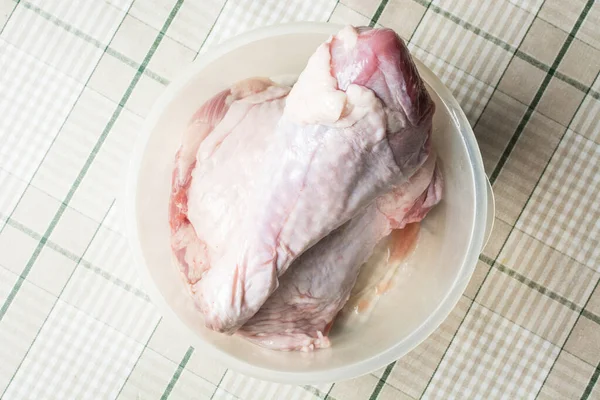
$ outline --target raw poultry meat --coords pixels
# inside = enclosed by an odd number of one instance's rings
[[[228,210],[242,207],[246,218],[237,219],[227,226],[229,244],[218,257],[211,257],[210,267],[196,284],[197,301],[204,315],[207,326],[218,331],[233,332],[257,312],[278,285],[278,279],[298,256],[332,231],[354,216],[381,194],[406,181],[426,159],[433,106],[403,44],[392,30],[368,30],[360,32],[349,27],[318,48],[287,98],[283,116],[278,122],[273,139],[266,144],[260,158],[237,167],[252,170],[255,186],[243,200],[244,204],[227,202]],[[214,208],[213,202],[194,190],[194,182],[203,181],[217,185],[229,174],[218,167],[210,177],[194,171],[189,200],[189,216],[197,232],[206,243],[216,232],[201,225],[202,219],[194,221],[195,207]],[[204,142],[200,147],[198,159],[202,164],[224,148],[222,146],[213,153],[203,151]],[[252,125],[263,130],[262,121]],[[225,209],[215,210],[224,217]],[[248,185],[245,178],[239,185]],[[233,140],[232,131],[226,139]]]
[[[228,204],[244,204],[243,200],[251,186],[236,185],[236,180],[252,183],[252,170],[244,168],[238,169],[240,165],[253,162],[253,158],[261,157],[255,149],[264,145],[259,132],[267,133],[262,138],[268,140],[283,110],[284,100],[290,88],[279,86],[265,78],[252,78],[237,83],[230,88],[219,93],[204,104],[193,116],[183,136],[182,144],[176,155],[170,202],[171,247],[187,283],[193,286],[210,267],[210,255],[227,246],[228,232],[220,227],[234,227],[237,221],[244,218],[244,210],[239,207],[227,210]],[[189,197],[197,195],[206,200],[197,204],[195,215],[201,222],[193,227],[189,217]],[[214,167],[223,173],[223,180],[215,182],[199,179],[191,186],[193,172],[197,175],[210,175]],[[223,150],[208,160],[199,162],[197,158],[222,144]],[[223,144],[224,138],[230,131],[237,129],[241,134],[238,141],[229,141]],[[201,233],[210,230],[210,249],[202,236],[197,236],[196,229]],[[254,120],[259,120],[265,129],[254,132],[251,126]],[[201,205],[210,202],[210,212],[202,213]],[[197,153],[202,143],[202,153]]]
[[[428,158],[432,117],[434,106],[402,40],[391,30],[347,27],[318,48],[291,91],[266,79],[251,79],[217,95],[195,115],[176,159],[170,213],[173,251],[208,328],[232,334],[257,313],[277,288],[282,274],[284,283],[296,276],[295,268],[283,276],[291,265],[316,265],[320,263],[318,249],[323,249],[323,261],[331,254],[324,250],[327,243],[337,245],[348,271],[336,278],[346,287],[360,264],[372,249],[371,242],[393,227],[390,217],[400,224],[407,221],[406,213],[395,217],[392,200],[397,190],[405,191]],[[348,245],[343,237],[359,240],[358,229],[369,226],[375,235],[360,250]],[[432,198],[426,185],[421,188],[421,201],[428,205]],[[321,319],[330,321],[336,314],[331,311]],[[314,278],[315,282],[328,279],[325,274]],[[423,214],[429,208],[421,203]],[[343,293],[336,302],[343,304]]]
[[[405,183],[378,198],[362,212],[320,241],[298,258],[281,278],[279,287],[252,318],[239,330],[238,334],[265,347],[280,350],[296,350],[307,351],[331,346],[327,335],[337,314],[348,300],[361,266],[368,258],[379,241],[391,233],[392,229],[400,229],[410,223],[420,221],[425,215],[441,198],[441,179],[436,164],[436,157],[432,154],[421,168]]]

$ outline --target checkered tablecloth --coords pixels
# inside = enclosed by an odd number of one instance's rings
[[[600,2],[586,0],[95,0],[0,0],[0,398],[5,399],[440,399],[600,399],[600,245]],[[141,124],[154,101],[184,66],[224,39],[252,28],[294,20],[331,21],[393,28],[409,42],[410,50],[439,76],[459,100],[475,130],[497,201],[496,226],[469,286],[451,315],[431,337],[402,359],[374,373],[350,381],[303,387],[278,385],[247,378],[214,362],[176,338],[147,297],[134,271],[121,215],[125,170]]]

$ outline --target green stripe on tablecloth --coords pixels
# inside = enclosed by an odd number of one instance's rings
[[[167,400],[173,388],[177,382],[186,365],[194,352],[194,349],[191,345],[186,352],[183,358],[179,364],[173,376],[164,391],[161,397],[161,400]]]
[[[592,298],[593,294],[600,284],[600,278],[599,278],[591,291],[589,296],[567,336],[558,353],[536,396],[536,400],[555,366],[558,359],[570,337],[581,316],[584,316],[597,323],[600,323],[600,318],[589,312],[586,308]],[[574,120],[579,110],[583,104],[587,96],[584,96],[574,113],[568,125],[559,142],[556,146],[537,183],[528,198],[527,202],[521,211],[517,220],[519,220],[534,192],[541,179],[558,149],[563,139]],[[598,71],[594,80],[597,80],[600,76],[600,71]],[[587,12],[589,3],[589,1],[583,11]]]
[[[509,44],[498,38],[490,34],[470,23],[464,20],[445,10],[438,6],[434,5],[429,2],[422,0],[412,0],[419,4],[430,9],[437,14],[442,16],[467,30],[472,32],[480,36],[502,48],[510,52],[514,52],[514,48]]]
[[[10,226],[18,230],[33,239],[39,241],[43,236],[19,222],[13,219],[4,216],[0,214],[0,220],[4,221],[6,225]],[[65,249],[51,241],[47,241],[47,246],[52,248],[57,252],[69,259],[76,262],[79,257],[75,254]]]
[[[47,12],[39,7],[27,2],[20,3],[26,8],[32,11],[38,15],[53,23],[57,26],[71,33],[98,48],[103,50],[108,54],[116,58],[135,69],[139,68],[140,64],[131,59],[125,55],[105,45],[98,40]],[[164,85],[170,83],[167,79],[148,69],[145,69],[143,74]]]
[[[85,260],[82,260],[81,264],[83,267],[100,276],[106,280],[126,291],[147,302],[151,303],[151,300],[147,294],[143,291],[137,288],[115,276]]]
[[[57,225],[65,210],[88,171],[105,141],[108,135],[122,111],[124,105],[130,97],[133,90],[139,81],[143,73],[163,38],[166,31],[169,27],[182,4],[184,0],[178,0],[153,43],[136,73],[129,86],[123,95],[118,105],[83,166],[65,198],[61,203],[49,226],[43,236],[40,240],[22,273],[13,287],[9,295],[0,309],[0,321],[1,321],[21,287],[25,278],[27,277],[45,244]]]
[[[530,279],[508,267],[482,254],[479,259],[491,267],[500,271],[544,295],[554,300],[576,312],[580,312],[582,308],[580,306],[561,295]]]
[[[558,64],[562,58],[561,53],[564,55],[573,38],[579,29],[583,21],[586,17],[590,9],[594,2],[594,0],[588,0],[588,1],[579,16],[572,30],[567,39],[563,45],[559,54],[552,65],[558,66]],[[425,388],[422,393],[420,398],[422,398],[426,392],[447,353],[454,341],[458,332],[462,326],[473,305],[476,301],[472,301],[467,309],[465,314],[453,335],[444,352],[434,371],[430,377]],[[541,174],[536,183],[534,188],[530,194],[525,204],[521,210],[517,218],[517,222],[518,221],[526,208],[532,196],[535,189],[539,183],[552,159],[560,144],[560,141],[559,141],[553,153],[549,159]],[[503,243],[498,254],[501,254],[507,243],[511,235],[515,228],[514,224],[509,233]],[[487,272],[482,282],[476,292],[474,298],[476,298],[488,277],[492,269],[491,267]],[[540,391],[549,375],[556,362],[556,358],[554,362],[544,381],[540,387]],[[550,76],[550,72],[554,73],[557,68],[552,68],[547,75],[547,77]],[[570,126],[577,112],[577,109],[568,125]],[[585,100],[585,95],[579,105],[578,110]],[[562,346],[560,352],[564,347],[565,341]],[[519,130],[517,127],[517,131],[513,137],[516,135]],[[591,293],[588,299],[588,303],[591,297]],[[503,156],[506,154],[506,159],[508,155],[505,150],[505,154]],[[528,111],[532,109],[534,107],[530,107]],[[496,260],[491,264],[495,264]],[[543,86],[543,83],[540,88],[540,90]],[[596,286],[599,285],[597,281]],[[581,312],[580,315],[577,320],[578,320],[581,315]],[[575,327],[576,321],[573,327]],[[514,148],[514,143],[512,147]],[[585,304],[583,308],[585,309]],[[516,143],[516,140],[513,142]],[[572,332],[572,328],[570,334]],[[589,88],[588,91],[589,94]],[[557,357],[558,360],[558,354]]]
[[[496,260],[494,260],[482,254],[478,257],[487,264],[493,267],[496,265],[498,270],[503,272],[545,295],[555,300],[577,312],[579,312],[587,318],[599,324],[600,324],[600,317],[577,305],[569,300],[545,287],[534,282],[503,265]],[[518,222],[532,197],[534,192],[547,169],[566,133],[570,127],[589,92],[586,92],[570,120],[568,125],[548,160],[535,185],[528,197],[516,220]],[[499,253],[501,253],[511,235],[516,227],[513,225]],[[600,76],[600,70],[594,79],[595,82]],[[573,259],[574,262],[578,261]]]
[[[86,86],[97,67],[99,62],[98,61],[80,93],[78,95],[76,100],[72,105],[57,132],[47,149],[29,181],[25,189],[18,199],[9,216],[5,220],[6,222],[0,228],[0,234],[3,232],[6,226],[11,220],[11,218],[30,186],[32,181],[37,174],[47,156],[54,144],[58,136],[62,130],[83,93]],[[5,302],[0,309],[0,321],[2,320],[6,311],[12,302],[17,292],[22,285],[31,268],[26,266],[24,270],[19,276],[17,280]],[[131,6],[131,3],[130,5],[110,40],[112,41],[118,29],[121,25]],[[42,240],[47,246],[48,242],[47,237],[39,236],[40,237],[35,239],[42,243]],[[41,249],[36,249],[36,252],[31,256],[37,258]],[[31,234],[33,231],[26,229],[21,230],[27,234]],[[63,249],[58,250],[64,254]],[[75,256],[75,261],[78,259]]]
[[[4,24],[0,29],[0,35],[1,35],[12,16],[18,5],[20,1],[21,0],[16,0],[16,1],[6,20]]]
[[[600,325],[600,316],[597,315],[589,311],[590,310],[583,309],[582,311],[582,315],[592,321]]]
[[[597,315],[587,310],[561,295],[546,287],[530,279],[497,261],[495,261],[488,257],[481,254],[479,259],[491,267],[496,269],[506,274],[512,278],[522,283],[555,301],[576,312],[581,312],[583,316],[600,325],[600,316]]]
[[[376,400],[386,382],[396,363],[395,361],[394,361],[387,366],[378,382],[377,383],[369,399],[370,400]]]
[[[211,34],[221,15],[224,9],[227,4],[228,0],[225,0],[217,16],[214,20],[209,30],[201,44],[199,48],[194,57],[194,61],[196,59],[200,52],[203,48],[206,42]]]
[[[587,307],[591,299],[592,295],[597,288],[600,282],[600,278],[596,283],[589,296],[582,310],[577,317],[575,321],[563,343],[554,361],[542,383],[535,398],[536,399],[538,398],[548,378],[552,372],[560,355],[564,349],[565,346],[572,334],[576,326],[583,314],[583,310]]]
[[[494,268],[506,274],[512,278],[522,283],[544,295],[556,301],[574,311],[579,313],[588,319],[600,325],[600,316],[599,316],[569,300],[563,296],[524,276],[497,261],[495,261],[488,257],[481,254],[479,259],[484,262],[492,268]],[[532,333],[536,334],[523,327],[522,327]]]
[[[92,70],[84,84],[83,88],[76,98],[58,130],[56,135],[52,139],[47,149],[28,182],[26,188],[20,196],[8,217],[10,219],[16,210],[24,196],[45,160],[49,152],[51,151],[58,136],[64,127],[74,109],[95,72],[101,59],[100,57]],[[69,29],[76,30],[68,24],[59,20],[58,18],[54,17],[42,10],[27,3],[23,2],[26,8],[27,4],[34,8],[29,8],[34,12],[39,11],[41,16],[51,18],[59,22],[55,24],[60,27],[71,27]],[[109,41],[108,45],[101,47],[102,50],[107,51],[110,44],[116,35],[129,11],[129,10],[133,4],[133,1],[129,6],[117,28]],[[6,225],[6,223],[0,227],[0,234],[2,233]],[[0,320],[2,319],[2,315],[0,312]],[[81,35],[85,35],[82,31]]]
[[[597,382],[600,375],[600,362],[596,367],[596,368],[581,397],[580,400],[588,400],[589,397]]]
[[[489,104],[490,104],[499,85],[509,68],[515,57],[519,54],[526,55],[526,54],[520,51],[520,49],[533,25],[533,21],[538,17],[540,11],[545,4],[545,0],[542,0],[542,2],[539,6],[535,14],[532,22],[527,28],[517,47],[511,56],[511,57],[504,70],[496,83],[490,96],[473,126],[473,131],[475,129],[486,110]],[[534,66],[539,65],[538,67],[544,66],[546,65],[534,59],[533,57],[527,56],[531,60],[527,62],[532,62]],[[524,104],[529,108],[530,104]],[[515,101],[518,101],[511,96]]]
[[[589,90],[599,96],[600,94],[584,84],[558,71],[555,71],[554,76],[558,79],[583,92],[585,92]],[[517,49],[515,56],[545,72],[550,72],[550,67],[538,60],[522,51]],[[532,25],[528,26],[528,30],[530,29]]]
[[[210,400],[214,400],[213,399],[217,392],[220,387],[220,386],[229,370],[226,369],[225,371],[219,380],[219,381],[216,386],[215,389],[211,395]]]
[[[529,120],[534,110],[539,103],[556,70],[574,39],[574,38],[592,6],[595,0],[588,0],[580,15],[574,25],[570,33],[567,37],[554,61],[533,99],[529,107],[522,118],[515,132],[511,138],[498,163],[494,169],[490,177],[490,183],[494,183],[502,170]]]
[[[330,394],[333,389],[335,385],[335,383],[332,383],[332,384],[325,395],[324,400],[334,400],[333,396],[330,395]]]
[[[150,299],[146,293],[139,289],[134,287],[128,283],[102,269],[83,259],[79,261],[80,257],[74,253],[62,247],[56,243],[50,240],[46,240],[46,246],[72,261],[81,263],[80,265],[102,277],[113,284],[150,303]],[[19,222],[12,219],[8,219],[0,215],[0,220],[4,220],[7,225],[12,227],[27,235],[33,239],[39,241],[43,236],[27,227]]]
[[[336,2],[331,12],[326,21],[329,23],[334,13],[340,2],[340,0],[336,0]]]
[[[429,1],[425,9],[425,10],[420,18],[409,39],[408,42],[411,43],[413,38],[422,22],[425,17],[431,6],[431,1]],[[464,72],[468,74],[466,71]]]
[[[162,315],[157,322],[156,324],[145,343],[139,355],[127,376],[120,388],[115,398],[116,399],[118,399],[122,391],[126,385],[130,378],[133,372],[137,366],[143,354],[148,347],[150,341],[154,335],[158,327],[162,320]]]
[[[374,27],[384,10],[388,2],[388,0],[382,0],[379,5],[371,19],[369,25],[370,27]]]
[[[533,66],[546,72],[548,72],[553,68],[527,54],[502,40],[494,36],[453,14],[443,9],[424,0],[412,0],[419,4],[427,7],[437,14],[438,14],[469,31],[474,33],[500,47]],[[566,83],[583,92],[588,91],[590,88],[586,85],[560,72],[554,71],[554,76]],[[590,92],[595,98],[600,98],[600,93],[591,89]],[[535,20],[542,6],[541,4],[533,20]],[[569,33],[568,37],[574,38],[575,34]],[[531,28],[530,24],[527,31]],[[523,39],[527,36],[524,34]]]
[[[34,337],[10,379],[4,391],[0,396],[0,399],[2,399],[12,383],[14,379],[35,343],[44,326],[54,309],[65,289],[74,275],[84,256],[86,254],[111,210],[114,205],[114,199],[108,208],[85,248],[82,254],[78,259],[77,262],[55,300],[36,333]]]
[[[426,392],[455,338],[475,302],[473,299],[465,314],[453,335],[443,354],[420,397],[421,399]],[[535,190],[548,167],[562,140],[567,131],[567,128],[555,148],[552,154],[549,158],[533,189],[520,212],[516,220],[518,221],[529,203]],[[581,315],[584,315],[593,321],[600,323],[600,317],[596,316],[585,309],[591,298],[591,296],[600,281],[599,279],[583,307],[575,306],[581,311],[569,334],[570,335]],[[531,283],[531,287],[537,290],[542,286],[513,271],[513,273],[509,273],[510,276],[527,284]],[[483,254],[479,256],[481,260],[492,267],[499,263],[497,259],[493,260]],[[563,350],[568,339],[568,335],[556,358],[543,383],[540,387],[540,392],[543,387],[560,354]],[[512,232],[517,228],[513,225],[502,245],[498,254],[501,254],[511,236]],[[487,279],[492,269],[490,268],[476,292],[474,298],[476,298]],[[557,300],[562,297],[546,288],[544,288],[543,294],[547,295],[553,293],[550,297]],[[577,112],[585,100],[584,96],[569,123],[569,128]],[[502,268],[501,263],[498,269],[503,272],[512,271],[507,267]],[[600,71],[596,78],[600,75]],[[570,306],[567,302],[566,306]],[[571,301],[564,299],[568,302]]]
[[[306,391],[321,399],[325,399],[326,398],[331,400],[335,400],[334,398],[327,393],[325,393],[320,390],[319,389],[309,385],[303,385],[302,388]]]

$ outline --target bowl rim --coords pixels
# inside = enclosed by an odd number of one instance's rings
[[[138,233],[137,206],[138,179],[142,163],[151,134],[165,109],[184,89],[188,82],[208,65],[222,56],[252,42],[274,36],[308,33],[320,33],[329,35],[342,28],[342,25],[323,22],[294,22],[260,28],[238,35],[212,48],[184,69],[183,73],[169,84],[150,110],[135,144],[128,171],[125,198],[126,229],[134,263],[145,290],[164,319],[180,329],[196,348],[203,351],[229,368],[255,378],[285,384],[317,384],[350,379],[372,372],[397,360],[411,351],[432,334],[435,329],[446,319],[463,294],[474,270],[483,245],[488,211],[486,181],[482,158],[473,132],[466,116],[454,96],[431,70],[415,59],[421,70],[426,72],[428,85],[435,86],[440,100],[447,106],[465,144],[473,173],[475,206],[471,236],[463,263],[452,287],[437,307],[422,324],[401,342],[366,359],[319,373],[311,372],[284,372],[252,365],[222,351],[203,340],[186,325],[169,305],[156,285],[148,270]]]

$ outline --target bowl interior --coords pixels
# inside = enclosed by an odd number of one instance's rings
[[[459,285],[461,294],[474,266],[474,261],[466,259],[475,234],[481,236],[484,223],[477,215],[477,182],[474,171],[472,151],[461,133],[463,117],[437,94],[439,82],[421,63],[417,64],[437,105],[434,121],[433,144],[439,155],[445,184],[443,202],[432,211],[422,224],[421,235],[407,277],[384,295],[367,322],[333,330],[331,348],[312,353],[280,352],[265,350],[236,337],[230,337],[207,330],[186,291],[171,260],[167,211],[174,154],[180,143],[181,135],[190,116],[204,101],[233,82],[252,76],[274,76],[299,73],[312,53],[337,27],[329,26],[302,32],[298,29],[259,35],[226,47],[199,62],[165,94],[148,121],[146,142],[140,146],[140,164],[134,165],[133,218],[134,251],[140,255],[140,271],[153,300],[173,325],[191,340],[195,347],[216,355],[230,367],[260,378],[288,382],[309,382],[330,381],[347,378],[371,371],[408,352],[428,335],[450,311],[460,295],[448,296]],[[431,321],[433,313],[441,313],[441,318]]]

